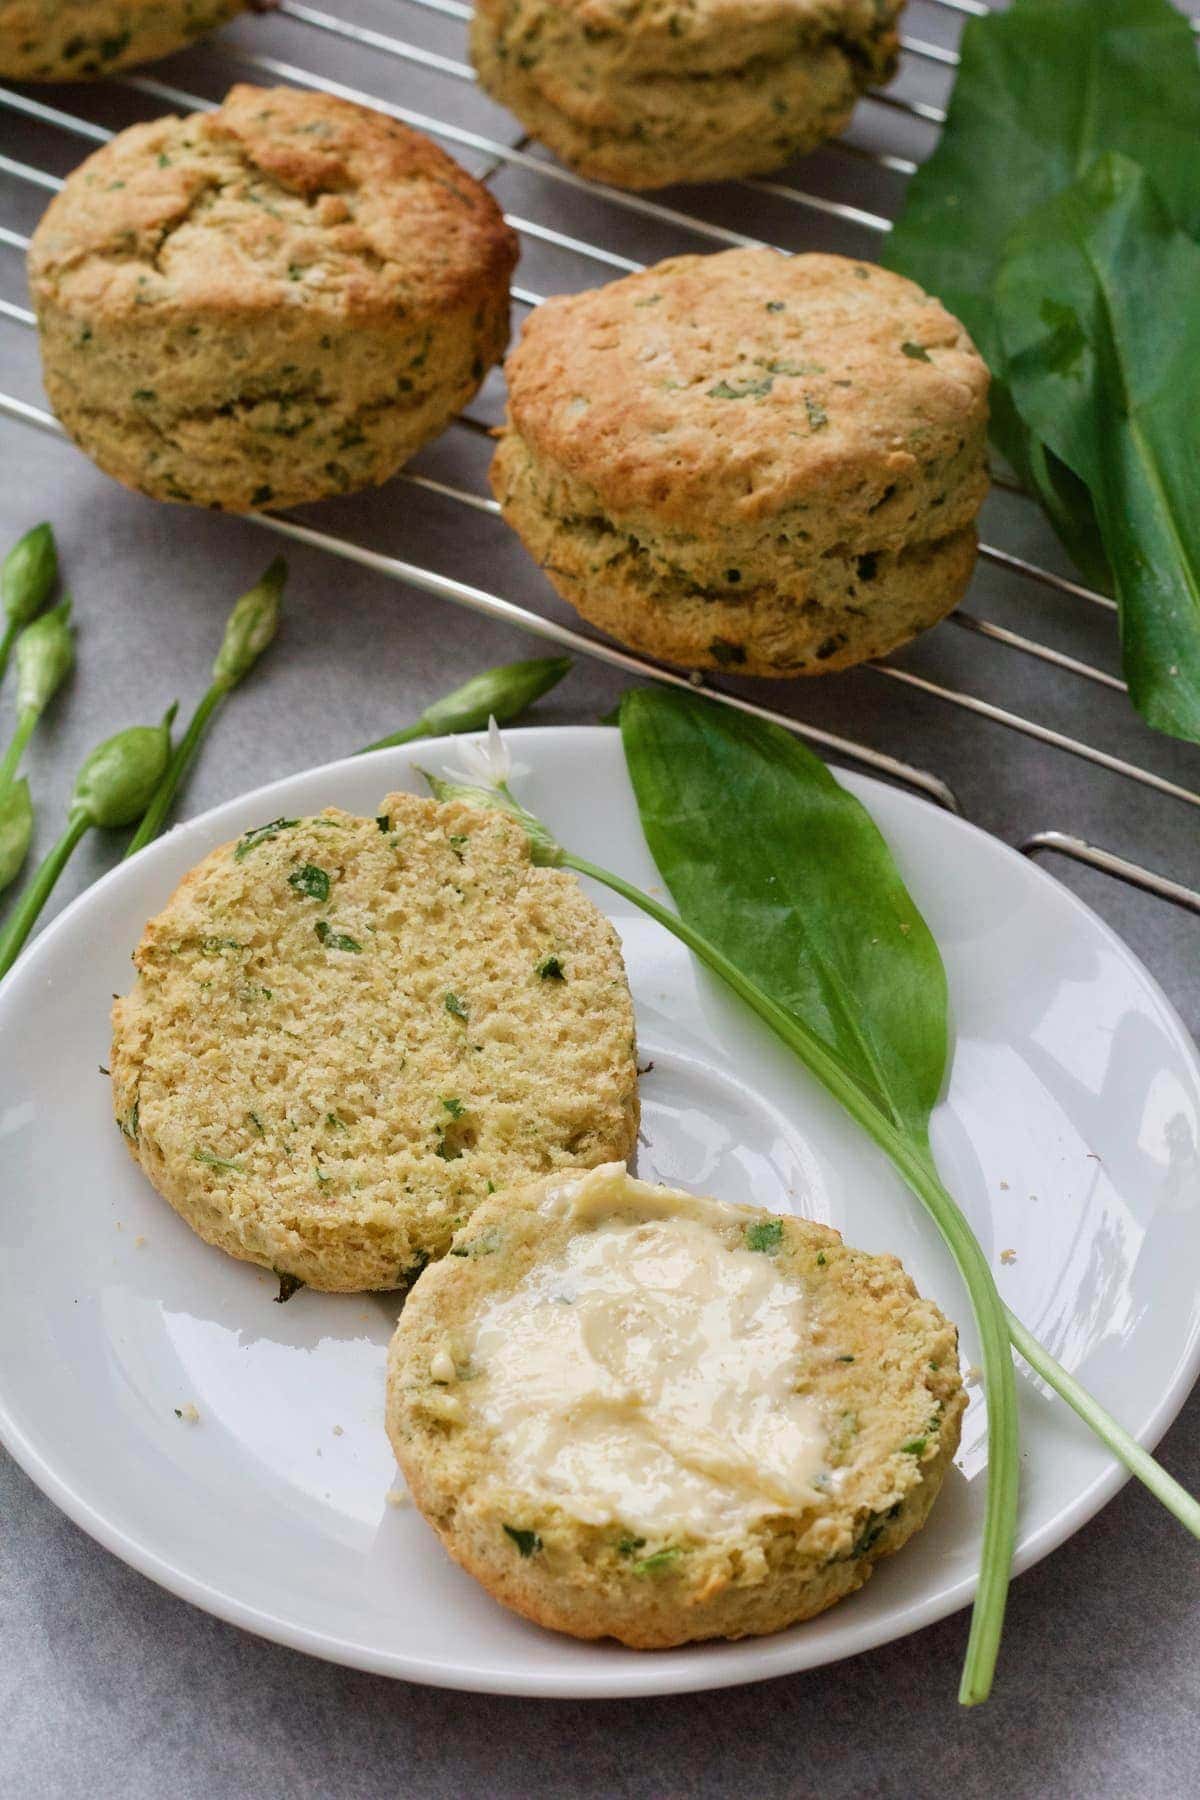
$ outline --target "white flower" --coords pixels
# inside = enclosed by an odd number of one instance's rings
[[[486,737],[460,739],[457,746],[462,761],[459,767],[446,766],[443,772],[451,780],[474,786],[498,789],[506,786],[510,780],[529,773],[528,766],[513,762],[494,715],[489,720]]]

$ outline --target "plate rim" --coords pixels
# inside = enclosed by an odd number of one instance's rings
[[[805,1656],[803,1636],[784,1635],[754,1640],[760,1656],[714,1672],[700,1645],[693,1666],[674,1667],[666,1683],[656,1677],[657,1659],[649,1657],[592,1672],[572,1668],[513,1674],[415,1659],[281,1617],[229,1593],[147,1547],[64,1478],[11,1415],[0,1374],[0,1442],[27,1476],[72,1522],[119,1559],[178,1598],[254,1635],[332,1663],[414,1683],[453,1690],[549,1699],[635,1699],[740,1686],[832,1664],[910,1635],[965,1607],[973,1597],[977,1579],[969,1575],[938,1596],[910,1605],[899,1621],[880,1619],[862,1631],[859,1642]],[[341,771],[394,762],[408,774],[415,751],[431,757],[451,753],[464,734],[438,736],[318,764],[245,791],[176,824],[127,862],[120,860],[63,908],[33,940],[0,984],[0,1031],[69,923],[112,887],[129,882],[169,845],[211,833],[217,818],[301,781],[335,779]],[[1152,996],[1200,1087],[1200,1050],[1159,981],[1112,927],[1072,890],[1008,843],[966,818],[876,777],[828,763],[831,773],[861,799],[882,791],[906,810],[935,814],[954,830],[983,840],[1029,880],[1091,926],[1130,963]],[[1132,1477],[1110,1452],[1109,1463],[1055,1517],[1044,1522],[1016,1549],[1012,1576],[1022,1575],[1091,1520]],[[1135,1440],[1152,1450],[1180,1412],[1200,1375],[1200,1317],[1180,1350],[1174,1373]],[[610,743],[617,726],[560,724],[512,728],[504,733],[514,748],[588,734]]]

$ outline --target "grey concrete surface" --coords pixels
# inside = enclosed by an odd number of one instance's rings
[[[1200,1749],[1200,1590],[1193,1544],[1141,1491],[1127,1488],[1086,1530],[1014,1585],[1001,1672],[989,1707],[964,1714],[954,1702],[966,1617],[834,1668],[747,1689],[651,1702],[535,1703],[424,1690],[331,1667],[249,1637],[165,1594],[88,1541],[5,1459],[0,1467],[0,1795],[14,1799],[374,1800],[374,1796],[818,1796],[825,1800],[941,1795],[1067,1800],[1168,1800],[1196,1789]],[[154,506],[118,490],[64,443],[0,417],[0,545],[43,515],[54,520],[79,621],[79,671],[37,735],[27,763],[46,844],[79,757],[108,731],[199,696],[228,602],[252,580],[276,546],[256,524]],[[282,640],[218,725],[182,801],[189,814],[259,782],[340,754],[411,719],[429,699],[478,667],[537,651],[537,641],[316,551],[294,550]],[[1071,831],[1200,886],[1197,809],[868,671],[767,693],[795,716],[903,757],[950,780],[969,818],[1013,844],[1042,827]],[[898,659],[901,666],[1064,731],[1200,791],[1200,752],[1151,735],[1119,696],[946,624]],[[247,45],[505,143],[517,142],[514,124],[459,80],[280,18],[242,21],[223,40],[155,71],[185,89],[215,97],[244,68],[229,45]],[[501,525],[394,481],[385,490],[311,511],[321,528],[467,579],[566,622],[571,620]],[[1193,1032],[1200,1021],[1200,922],[1108,880],[1057,861],[1052,867],[1125,937],[1165,986]],[[496,192],[516,213],[646,260],[713,241],[510,165],[495,176]],[[1109,669],[1117,667],[1114,624],[1101,610],[982,564],[969,602],[972,612]],[[873,252],[872,235],[795,204],[733,188],[664,195],[666,203],[787,246]],[[462,24],[402,0],[328,0],[338,14],[457,59],[463,55]],[[887,211],[898,203],[900,181],[830,149],[787,174],[793,185]],[[1063,558],[1028,502],[997,492],[985,520],[990,540],[1057,569]],[[62,173],[84,152],[80,141],[0,108],[0,152]],[[612,704],[622,681],[585,660],[538,714],[546,722],[591,721]],[[108,85],[43,95],[70,112],[115,125],[156,110],[144,94]],[[574,254],[528,243],[518,280],[541,291],[593,283],[605,271]],[[486,446],[453,429],[417,466],[469,488],[482,485]],[[0,388],[40,404],[32,334],[0,319]],[[857,143],[921,154],[928,128],[869,105],[852,128]],[[1200,1404],[1195,1396],[1161,1447],[1164,1460],[1193,1489],[1200,1487]],[[63,905],[114,860],[120,845],[95,837],[78,856],[54,901]],[[45,198],[27,182],[0,177],[0,223],[29,231]],[[914,37],[950,42],[955,21],[946,8],[915,0],[906,27]],[[899,91],[936,99],[945,76],[909,61]],[[0,298],[24,301],[21,257],[0,246]],[[494,419],[502,394],[495,377],[473,411]],[[11,724],[11,693],[0,707],[0,738]],[[496,159],[471,151],[463,159],[480,171]]]

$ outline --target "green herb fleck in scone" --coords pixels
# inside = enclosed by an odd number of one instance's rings
[[[240,86],[212,113],[162,119],[126,130],[75,170],[36,228],[29,259],[47,393],[70,435],[109,475],[155,498],[235,511],[283,507],[383,482],[468,401],[505,348],[516,242],[490,195],[429,140],[379,113],[321,94]]]
[[[210,33],[252,4],[260,11],[273,0],[0,0],[0,77],[31,82],[74,81],[106,75],[123,68],[161,58]]]
[[[780,676],[821,673],[882,655],[942,618],[963,597],[976,555],[975,517],[986,491],[987,369],[961,325],[913,283],[873,266],[834,256],[749,249],[675,259],[593,291],[551,300],[532,313],[506,365],[510,413],[491,470],[501,509],[560,593],[586,618],[628,645],[686,666]]]
[[[584,1168],[633,1151],[638,1115],[633,1011],[616,934],[570,874],[532,866],[525,832],[500,814],[394,793],[376,820],[330,810],[314,818],[278,817],[209,854],[187,877],[142,935],[133,990],[113,1007],[113,1110],[127,1146],[157,1189],[208,1243],[312,1287],[341,1292],[401,1287],[448,1249],[454,1232],[486,1196],[546,1173]],[[556,958],[566,979],[546,980],[538,968]]]
[[[471,27],[471,53],[481,83],[565,162],[589,177],[630,188],[721,179],[774,169],[843,130],[861,93],[891,77],[898,53],[897,18],[904,0],[585,0],[477,0]]]
[[[635,1182],[616,1164],[565,1177],[556,1175],[482,1206],[456,1238],[450,1258],[424,1273],[407,1302],[390,1349],[387,1422],[390,1439],[415,1501],[452,1555],[501,1601],[539,1623],[585,1638],[614,1637],[637,1649],[770,1632],[814,1615],[856,1589],[924,1523],[958,1443],[964,1399],[954,1326],[917,1293],[895,1258],[851,1251],[830,1228]]]

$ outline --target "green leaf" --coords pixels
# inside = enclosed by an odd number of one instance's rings
[[[681,694],[642,688],[624,696],[621,725],[629,770],[651,852],[684,917],[719,946],[740,969],[823,1040],[890,1121],[927,1149],[928,1119],[940,1091],[947,1058],[946,981],[937,947],[897,872],[887,846],[866,810],[793,735],[777,727]]]
[[[273,840],[281,831],[298,827],[301,820],[281,817],[250,830],[238,842],[233,853],[234,861],[241,861],[254,849],[263,843]]]
[[[1152,727],[1200,742],[1200,421],[1195,374],[1200,365],[1200,246],[1177,229],[1142,169],[1122,156],[1102,157],[1085,177],[1032,216],[1013,237],[996,285],[1004,343],[1016,402],[1037,433],[1090,489],[1120,608],[1124,669],[1133,702]]]
[[[503,1530],[516,1546],[521,1558],[528,1558],[542,1548],[542,1539],[535,1531],[504,1524]]]
[[[726,400],[738,400],[748,398],[761,398],[770,393],[773,386],[773,378],[768,376],[761,379],[754,379],[735,385],[722,379],[707,391],[708,397]]]
[[[684,1551],[678,1546],[669,1546],[633,1563],[631,1572],[638,1577],[651,1577],[667,1573],[678,1563]]]
[[[916,280],[964,322],[993,372],[992,435],[1021,478],[1037,493],[1070,553],[1089,580],[1104,582],[1102,545],[1083,489],[1036,441],[1012,404],[992,292],[1007,237],[1029,212],[1072,183],[1106,150],[1124,151],[1144,164],[1181,228],[1200,232],[1200,67],[1189,23],[1165,0],[1017,0],[1008,10],[968,21],[962,34],[960,66],[940,142],[909,185],[906,207],[887,243],[884,259],[890,267]]]
[[[627,882],[566,852],[565,864],[610,886],[669,928],[742,998],[881,1148],[933,1218],[962,1275],[978,1325],[988,1404],[988,1483],[978,1585],[960,1693],[963,1704],[977,1704],[989,1690],[1002,1628],[1016,1527],[1018,1426],[1009,1326],[986,1258],[964,1215],[937,1176],[928,1140],[928,1117],[939,1090],[947,1054],[947,996],[940,956],[869,816],[788,733],[689,696],[643,689],[624,697],[621,722],[626,757],[649,845],[680,910],[678,919]],[[1039,1373],[1052,1365],[1039,1348]]]
[[[333,930],[328,921],[322,919],[315,923],[314,930],[321,944],[327,948],[347,953],[362,954],[362,945],[350,935]]]
[[[193,1159],[198,1162],[221,1172],[243,1173],[244,1169],[242,1164],[235,1159],[223,1158],[201,1147],[193,1149]]]
[[[760,1221],[746,1227],[744,1234],[746,1248],[751,1251],[773,1254],[777,1251],[782,1241],[782,1223],[778,1218],[764,1221]]]
[[[330,893],[330,877],[327,871],[316,865],[306,864],[292,871],[288,878],[288,883],[299,893],[323,903],[328,901]]]

